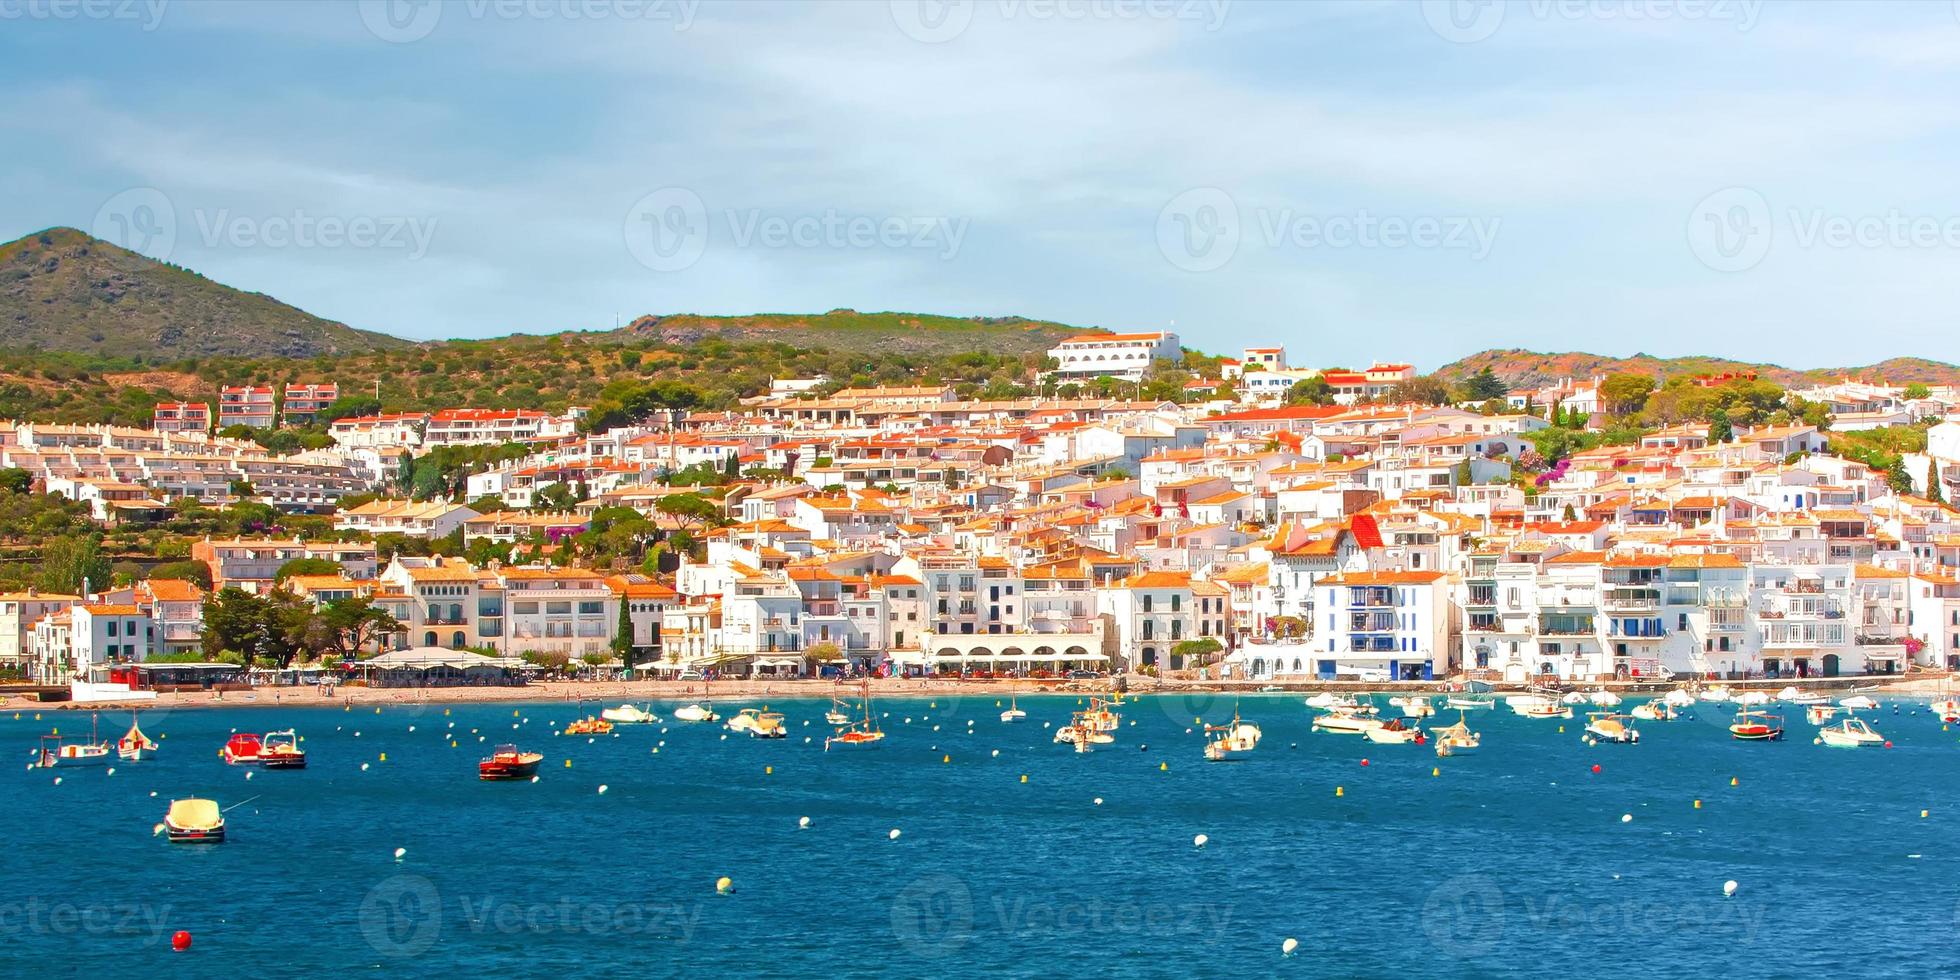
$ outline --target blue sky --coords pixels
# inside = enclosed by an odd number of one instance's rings
[[[1290,4],[1186,0],[1006,0],[788,5],[576,0],[458,0],[435,8],[401,0],[313,5],[131,0],[0,0],[2,237],[75,225],[346,323],[421,338],[604,328],[640,313],[877,310],[1032,316],[1118,329],[1174,328],[1201,350],[1280,341],[1310,364],[1410,358],[1425,368],[1485,347],[1724,355],[1804,366],[1859,364],[1901,354],[1960,360],[1951,329],[1960,298],[1960,17],[1951,3],[1845,5],[1669,0]]]

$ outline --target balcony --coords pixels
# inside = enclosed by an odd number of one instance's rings
[[[1903,634],[1859,634],[1853,637],[1854,644],[1860,646],[1903,646],[1908,638]]]
[[[1605,609],[1619,611],[1649,611],[1658,609],[1661,599],[1658,590],[1648,589],[1608,591],[1602,604]]]

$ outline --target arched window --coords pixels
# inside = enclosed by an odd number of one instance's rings
[[[437,634],[433,631],[425,632],[424,642],[424,646],[432,647],[438,645]]]
[[[465,633],[459,630],[453,633],[452,640],[452,648],[460,649],[466,645],[466,640]]]

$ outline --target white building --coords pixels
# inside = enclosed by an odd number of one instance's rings
[[[1060,366],[1047,377],[1060,381],[1083,381],[1106,376],[1134,382],[1142,379],[1156,360],[1178,363],[1182,357],[1177,335],[1170,332],[1082,335],[1065,341],[1050,350],[1049,354]]]

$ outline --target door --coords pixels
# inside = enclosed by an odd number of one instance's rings
[[[1840,668],[1840,659],[1838,655],[1834,654],[1828,654],[1823,659],[1823,675],[1826,677],[1835,677],[1839,676]]]

